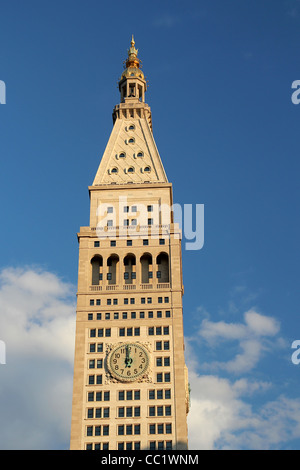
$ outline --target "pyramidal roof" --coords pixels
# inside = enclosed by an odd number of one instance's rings
[[[119,87],[121,95],[120,103],[114,107],[114,125],[92,186],[112,184],[168,182],[166,174],[153,136],[151,114],[150,108],[144,101],[144,97],[147,86],[146,81],[140,67],[140,62],[136,55],[138,51],[134,46],[134,40],[132,37],[131,47],[128,51],[128,57],[125,68],[119,81]]]

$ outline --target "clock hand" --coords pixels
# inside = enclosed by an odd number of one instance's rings
[[[126,351],[125,365],[125,369],[127,367],[131,367],[131,364],[133,360],[132,359],[130,356],[130,354],[129,347],[127,346],[125,347]]]

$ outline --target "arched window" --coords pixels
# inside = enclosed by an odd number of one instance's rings
[[[140,259],[141,267],[141,282],[144,283],[149,283],[149,279],[153,278],[152,277],[152,255],[148,253],[144,253],[141,257]]]
[[[119,258],[118,255],[114,254],[112,254],[107,260],[107,268],[108,266],[107,278],[108,284],[117,284],[118,279],[117,272],[118,272],[117,267],[119,262]]]
[[[169,279],[169,257],[167,253],[161,253],[156,257],[157,270],[156,274],[157,280],[158,283],[163,282],[167,283],[170,282]]]
[[[137,278],[136,277],[136,272],[134,267],[136,264],[136,259],[135,255],[130,253],[124,259],[124,276],[125,284],[132,284],[132,280]]]
[[[103,265],[103,261],[102,256],[98,255],[96,255],[92,258],[91,262],[92,268],[92,285],[99,285],[99,281],[102,280],[102,274],[101,269]]]

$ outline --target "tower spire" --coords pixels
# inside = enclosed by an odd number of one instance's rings
[[[140,66],[140,61],[137,56],[138,54],[138,49],[135,48],[135,43],[133,34],[132,33],[131,45],[130,49],[128,51],[128,57],[126,61],[126,67],[132,67],[139,68]]]

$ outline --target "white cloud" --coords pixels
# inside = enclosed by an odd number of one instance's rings
[[[222,369],[231,372],[239,373],[248,371],[254,368],[257,364],[265,351],[272,346],[281,344],[278,339],[270,344],[270,339],[276,336],[280,330],[280,323],[275,319],[261,314],[252,309],[244,313],[244,323],[227,323],[223,321],[213,322],[206,318],[202,322],[197,336],[193,340],[203,339],[211,346],[218,346],[225,342],[234,341],[238,342],[239,347],[235,351],[235,355],[232,359],[225,361],[211,361],[207,364],[203,364],[204,368],[213,370]]]
[[[205,318],[202,322],[197,336],[185,339],[186,349],[186,360],[189,371],[189,380],[191,387],[191,408],[188,416],[189,448],[198,450],[227,449],[274,449],[289,448],[293,439],[300,439],[300,398],[290,398],[278,391],[278,385],[261,379],[263,369],[259,368],[263,354],[272,354],[275,348],[286,347],[286,343],[278,336],[280,332],[280,324],[275,318],[258,313],[254,308],[243,314],[243,322],[213,322]],[[220,361],[208,361],[203,365],[206,356],[203,345],[207,345],[207,356],[229,350],[231,358]],[[201,342],[201,361],[195,351]],[[216,371],[221,372],[224,376],[218,376]],[[205,374],[200,374],[205,369]],[[212,375],[207,374],[209,370]]]
[[[68,447],[71,412],[71,405],[75,322],[75,291],[70,285],[51,273],[36,269],[18,269],[3,269],[0,274],[0,339],[6,343],[6,365],[0,365],[0,414],[1,418],[0,445],[2,449],[54,449],[62,445]]]
[[[189,446],[190,450],[239,449],[276,449],[288,446],[291,440],[300,438],[300,400],[296,398],[288,398],[282,395],[271,401],[266,400],[262,405],[255,407],[249,397],[253,398],[257,394],[261,395],[272,387],[271,383],[260,381],[250,380],[244,378],[236,381],[211,375],[205,375],[201,376],[192,370],[189,370],[189,379],[191,386],[191,408],[188,416]]]

